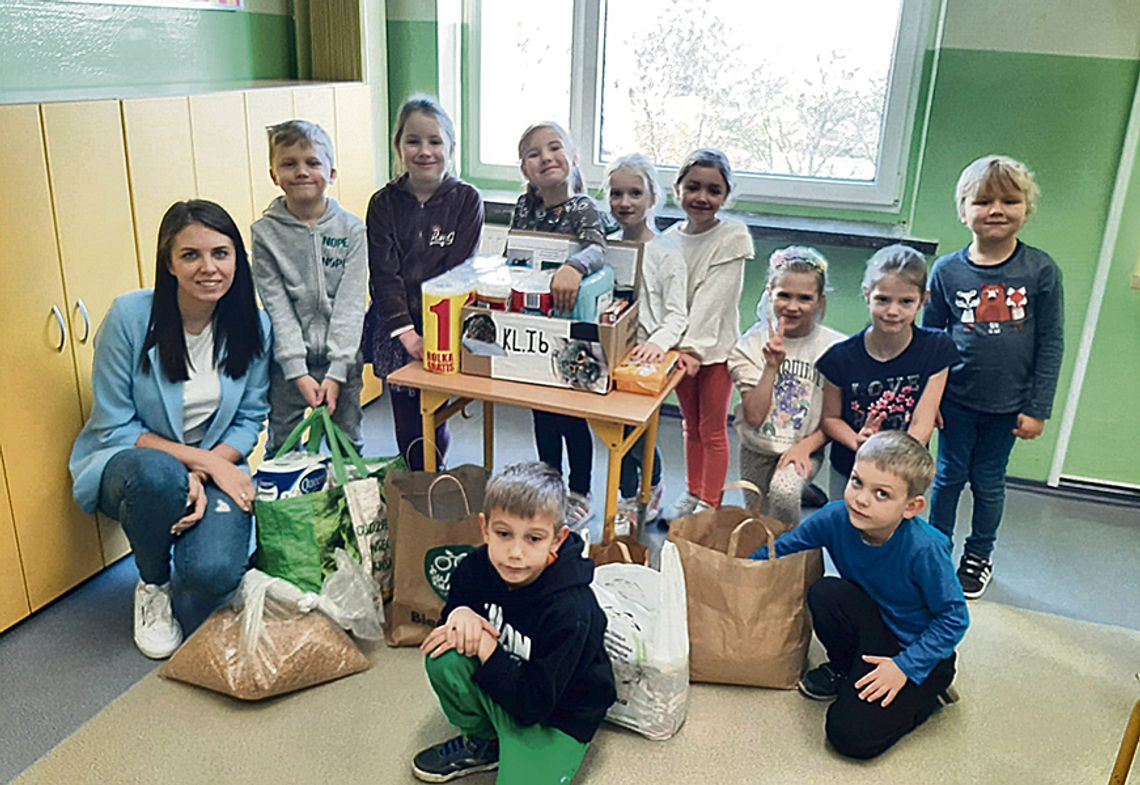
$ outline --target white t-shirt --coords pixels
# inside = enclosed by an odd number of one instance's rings
[[[808,335],[798,338],[784,337],[786,357],[778,372],[773,391],[773,405],[765,422],[758,428],[749,425],[743,415],[743,403],[738,404],[734,417],[735,426],[742,442],[750,449],[767,454],[782,454],[789,448],[818,429],[822,412],[824,378],[816,368],[816,362],[830,346],[847,338],[831,328],[817,325]],[[762,349],[768,338],[768,323],[762,319],[741,337],[728,357],[728,369],[737,388],[743,393],[753,388],[759,381],[765,365]]]
[[[220,403],[221,393],[219,373],[214,364],[214,330],[211,322],[199,335],[185,334],[189,364],[189,378],[183,385],[183,442],[189,445],[197,445],[202,439],[212,418]]]

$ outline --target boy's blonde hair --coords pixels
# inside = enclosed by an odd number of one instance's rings
[[[275,153],[278,147],[296,144],[303,142],[312,149],[323,151],[330,170],[335,169],[335,156],[333,143],[326,131],[318,125],[306,120],[294,119],[271,126],[267,128],[269,147],[269,163],[273,166]]]
[[[518,146],[518,154],[521,167],[525,159],[526,148],[531,136],[538,131],[544,129],[551,129],[560,137],[571,163],[571,195],[584,194],[586,190],[583,177],[577,161],[578,157],[577,148],[572,137],[560,124],[554,121],[548,120],[536,123],[530,126],[525,130],[520,138]],[[538,197],[538,192],[534,185],[527,180],[526,187],[527,195],[533,198]]]
[[[860,448],[856,454],[856,461],[864,461],[872,463],[879,470],[895,475],[907,483],[908,498],[922,496],[930,487],[935,475],[935,462],[928,449],[913,437],[903,431],[891,430],[877,433],[870,437]]]
[[[918,251],[908,246],[900,244],[894,244],[880,249],[867,261],[863,283],[864,292],[869,292],[882,280],[889,275],[893,275],[915,286],[921,294],[926,292],[927,272],[925,257]]]
[[[1033,174],[1025,164],[1009,157],[1000,155],[988,155],[974,161],[963,170],[958,180],[955,192],[955,202],[959,218],[964,218],[965,202],[980,194],[1012,192],[1019,192],[1024,196],[1027,216],[1035,212],[1040,191]]]
[[[651,215],[660,202],[661,190],[655,165],[647,156],[641,153],[632,153],[620,157],[611,162],[606,169],[603,184],[603,188],[608,199],[611,188],[611,182],[613,174],[619,171],[626,170],[631,171],[642,178],[651,197],[651,202],[648,213]]]
[[[523,462],[509,465],[489,479],[485,490],[484,503],[484,513],[489,523],[494,510],[501,510],[524,519],[549,518],[555,522],[555,533],[564,524],[566,493],[561,474],[547,464],[540,462]]]

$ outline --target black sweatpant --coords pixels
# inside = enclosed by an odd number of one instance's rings
[[[893,657],[902,651],[902,645],[883,620],[879,606],[856,583],[836,577],[824,577],[808,591],[808,602],[816,635],[824,646],[833,670],[846,676],[836,700],[828,709],[825,726],[826,736],[834,748],[845,756],[867,760],[879,755],[928,718],[938,704],[938,696],[953,682],[955,654],[940,662],[921,685],[909,680],[890,705],[884,708],[879,700],[870,703],[859,698],[855,683],[876,666],[861,659],[863,655]]]
[[[563,441],[565,441],[569,465],[568,483],[569,490],[585,495],[590,493],[592,479],[593,441],[589,425],[582,418],[536,410],[532,410],[537,451],[540,460],[558,471],[562,472]]]

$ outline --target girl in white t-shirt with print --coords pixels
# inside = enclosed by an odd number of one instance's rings
[[[823,378],[814,365],[829,347],[847,337],[821,324],[826,310],[827,262],[814,248],[794,246],[775,251],[770,257],[767,285],[757,308],[758,321],[737,343],[728,358],[728,370],[742,397],[734,418],[740,441],[740,477],[758,486],[761,496],[745,491],[747,506],[794,525],[799,523],[802,486],[816,475],[822,462],[822,449],[828,440],[819,427],[822,414]]]

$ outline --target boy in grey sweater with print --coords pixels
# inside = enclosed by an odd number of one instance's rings
[[[270,374],[270,415],[266,455],[272,457],[309,408],[326,404],[334,420],[358,449],[362,448],[360,391],[362,386],[361,336],[366,303],[367,249],[365,226],[325,193],[336,177],[333,145],[327,133],[315,123],[293,119],[269,128],[270,176],[285,194],[276,198],[252,226],[254,279],[260,299],[272,319],[274,334],[274,358]]]

